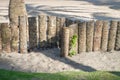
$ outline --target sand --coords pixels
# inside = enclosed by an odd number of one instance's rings
[[[98,70],[107,71],[120,71],[120,52],[112,51],[114,52],[95,52],[85,53],[77,54],[72,57],[69,57],[69,56],[66,58],[60,57],[60,53],[59,49],[55,48],[56,49],[50,49],[42,51],[27,53],[29,54],[22,54],[14,53],[0,54],[0,69],[14,70],[16,71],[33,72],[47,72],[51,73],[53,72],[70,71],[89,71],[89,72]]]
[[[50,15],[65,17],[69,17],[77,19],[86,20],[91,20],[95,19],[94,20],[98,19],[107,20],[120,20],[120,0],[33,0],[35,1],[31,0],[25,0],[26,7],[28,14],[28,16],[37,16],[38,14],[42,14],[42,13]],[[8,17],[8,8],[9,0],[0,0],[0,23],[5,22],[9,22]]]

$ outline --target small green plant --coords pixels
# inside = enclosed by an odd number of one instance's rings
[[[77,35],[73,35],[72,39],[71,37],[70,45],[71,47],[75,47],[76,45],[77,39]]]
[[[69,52],[69,56],[71,57],[76,54],[76,51],[72,50]]]
[[[78,37],[77,35],[73,35],[70,41],[70,49],[69,56],[72,56],[76,54],[76,50],[75,52],[74,48],[76,46]]]

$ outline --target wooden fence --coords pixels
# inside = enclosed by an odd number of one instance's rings
[[[38,17],[29,17],[27,21],[25,16],[19,16],[19,26],[11,25],[13,24],[9,25],[8,23],[1,23],[0,26],[0,53],[7,53],[14,52],[27,53],[29,51],[33,51],[37,49],[43,49],[54,48],[58,47],[57,48],[61,46],[60,41],[61,43],[61,39],[60,37],[62,34],[62,27],[66,26],[65,25],[65,18],[56,17],[56,16],[39,15]],[[28,20],[28,24],[27,26],[27,22]]]
[[[67,18],[53,16],[41,15],[37,16],[39,17],[29,17],[28,20],[28,25],[26,25],[26,20],[23,15],[19,17],[19,25],[18,27],[14,27],[10,26],[10,28],[8,23],[1,23],[0,26],[0,51],[1,53],[4,52],[8,53],[13,52],[27,53],[28,50],[33,51],[31,50],[39,49],[56,48],[56,47],[61,49],[61,56],[66,56],[70,54],[71,53],[92,52],[90,51],[105,51],[120,50],[120,22],[118,21],[89,21],[83,22],[85,21],[74,20],[74,21]],[[15,30],[14,32],[12,28],[16,28]],[[13,36],[13,34],[15,34],[18,36]]]
[[[84,52],[101,51],[111,51],[115,50],[119,51],[120,49],[120,22],[118,21],[106,21],[99,20],[95,21],[88,21],[82,22],[78,21],[77,23],[74,23],[70,25],[66,28],[63,28],[63,32],[62,37],[63,35],[62,42],[65,44],[62,44],[61,50],[62,50],[61,52],[62,56],[71,55],[78,53]],[[70,27],[73,26],[75,27]]]
[[[36,17],[29,17],[28,21],[29,23],[29,49],[32,50],[36,48],[39,49],[44,49],[51,48],[60,47],[61,43],[60,45],[62,32],[61,29],[62,31],[62,27],[65,27],[65,18],[61,18],[54,16],[39,15],[36,19]]]

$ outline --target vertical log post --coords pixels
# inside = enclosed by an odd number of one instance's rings
[[[11,36],[12,34],[11,41],[11,48],[12,52],[18,52],[19,48],[19,34],[18,23],[19,25],[18,21],[18,17],[20,16],[24,16],[24,14],[27,18],[27,13],[24,0],[10,0],[9,5],[9,16],[11,31]]]
[[[65,27],[65,18],[61,17],[63,18],[57,18],[57,25],[56,23],[57,29],[57,34],[56,32],[57,36],[57,47],[60,48],[61,48],[61,43],[60,45],[61,41],[62,33],[62,28]]]
[[[60,20],[61,30],[63,26],[64,28],[65,26],[65,19],[67,18],[62,17]]]
[[[24,16],[19,16],[19,30],[20,34],[19,32],[20,39],[19,37],[20,41],[20,53],[27,53],[27,30],[26,17]]]
[[[117,32],[116,41],[115,49],[118,50],[120,50],[120,22],[118,22]]]
[[[2,51],[2,39],[1,34],[2,36],[1,31],[1,22],[0,24],[0,54]]]
[[[47,16],[44,14],[38,16],[39,32],[39,44],[40,48],[44,48],[43,49],[47,47]]]
[[[101,50],[103,51],[107,51],[108,40],[109,28],[109,22],[108,21],[104,21],[103,24],[102,34],[101,45]]]
[[[38,46],[38,30],[37,21],[36,17],[30,17],[28,18],[29,28],[29,49],[36,49]]]
[[[70,38],[69,49],[69,53],[72,54],[70,53],[77,54],[78,52],[78,23],[73,23],[75,24],[72,24],[68,26],[69,28],[70,33],[69,34]],[[70,55],[70,56],[71,56],[72,55]]]
[[[115,46],[116,35],[117,31],[117,21],[111,21],[109,33],[108,46],[108,51],[110,51],[114,50]]]
[[[87,51],[86,50],[86,22],[79,22],[79,24],[78,31],[79,29],[78,34],[78,47],[79,45],[78,49],[79,53]]]
[[[11,32],[11,51],[14,52],[18,52],[19,50],[19,30],[18,26],[17,26],[14,24],[10,24]]]
[[[64,27],[62,31],[63,32],[62,35],[62,39],[61,43],[62,41],[61,46],[61,56],[64,57],[68,56],[69,50],[69,28],[65,27]]]
[[[91,22],[87,22],[86,31],[86,51],[88,52],[92,52],[93,46],[93,39],[94,27],[94,21],[89,21]]]
[[[10,47],[11,33],[9,26],[8,28],[8,23],[2,23],[1,26],[1,32],[2,36],[1,34],[2,40],[2,51],[8,53],[12,52],[11,51]]]
[[[61,25],[61,19],[62,18],[58,17],[56,19],[56,37],[57,43],[57,47],[60,48],[60,43],[59,40],[60,42],[60,37]]]
[[[48,44],[49,48],[56,47],[57,43],[56,42],[56,17],[54,16],[48,16],[48,37],[47,35],[48,39]]]
[[[93,51],[99,51],[100,50],[101,42],[102,29],[103,24],[102,21],[96,21],[94,31],[94,36],[93,47]]]

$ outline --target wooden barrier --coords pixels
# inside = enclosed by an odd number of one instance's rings
[[[79,23],[78,32],[78,51],[79,53],[87,51],[86,50],[86,22],[81,22]]]
[[[103,51],[107,51],[108,40],[109,28],[109,22],[108,21],[104,21],[103,24],[102,34],[101,45],[101,50]]]
[[[105,51],[120,50],[120,22],[116,21],[110,21],[112,22],[106,21],[91,21],[83,22],[79,20],[75,21],[68,19],[60,17],[53,16],[49,16],[42,14],[41,16],[41,14],[37,17],[32,17],[28,18],[29,22],[29,30],[27,31],[27,22],[26,16],[20,16],[18,21],[19,21],[18,27],[16,24],[12,23],[10,23],[10,28],[7,23],[1,23],[0,26],[0,53],[5,52],[7,53],[12,52],[16,52],[27,53],[27,49],[33,50],[41,48],[43,49],[52,48],[57,48],[61,49],[61,56],[65,56],[66,57],[68,55],[84,52],[101,51]],[[27,39],[28,37],[28,31],[29,31],[29,40]],[[29,45],[27,45],[27,41],[29,41]],[[74,42],[74,47],[73,45]]]
[[[2,23],[1,26],[1,32],[2,36],[1,34],[2,42],[2,52],[10,53],[11,51],[10,44],[11,36],[11,32],[9,26],[8,28],[8,23]]]
[[[88,52],[92,52],[93,46],[93,39],[94,27],[94,21],[89,21],[88,23],[87,21],[86,32],[86,51]]]
[[[63,33],[62,37],[61,50],[61,56],[64,57],[68,56],[69,50],[69,32],[70,34],[69,29],[70,28],[64,27],[62,31],[63,32],[62,35]]]
[[[108,51],[110,51],[114,50],[115,46],[116,35],[117,27],[117,21],[111,21],[109,33],[108,46]]]
[[[116,41],[115,48],[116,50],[120,50],[120,22],[118,22],[117,32]]]
[[[29,19],[28,17],[29,27],[29,49],[33,49],[38,47],[38,38],[39,40],[38,35],[38,28],[37,21],[36,17],[30,17]]]
[[[20,39],[19,44],[20,42],[19,46],[20,44],[20,53],[27,53],[27,26],[26,22],[27,24],[26,20],[27,21],[25,16],[19,16],[19,29],[20,33],[19,34],[20,38],[18,39]]]
[[[100,51],[101,44],[101,40],[102,30],[103,22],[101,21],[96,21],[94,29],[94,36],[93,47],[93,51]]]
[[[55,47],[56,45],[56,16],[48,16],[48,35],[47,33],[48,44],[49,48]]]
[[[39,15],[38,19],[39,29],[39,44],[40,48],[46,48],[47,46],[47,16],[43,14],[44,15]]]

